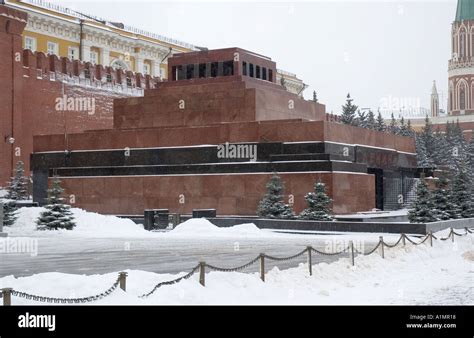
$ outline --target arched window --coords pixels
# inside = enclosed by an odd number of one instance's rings
[[[460,57],[463,58],[466,56],[466,34],[464,30],[462,30],[460,36]]]
[[[466,108],[466,90],[465,85],[463,82],[460,86],[460,92],[459,97],[460,97],[459,101],[460,105],[460,110],[465,110]]]
[[[128,66],[123,60],[119,59],[114,59],[116,60],[112,61],[111,66],[112,67],[115,69],[119,69],[128,70]]]

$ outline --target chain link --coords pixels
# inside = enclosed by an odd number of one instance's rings
[[[424,239],[420,242],[418,242],[418,243],[412,240],[406,235],[404,235],[407,240],[414,245],[420,245],[424,243],[429,237],[431,235],[427,234],[429,235],[425,235]]]
[[[364,252],[366,253],[360,251],[356,249],[354,249],[357,254],[361,254],[366,256],[369,255],[370,255],[377,250],[382,243],[383,242],[379,240],[378,244],[371,250],[367,252]]]
[[[206,266],[212,270],[223,272],[233,272],[242,270],[254,264],[260,259],[260,255],[256,257],[256,258],[245,264],[237,267],[231,268],[224,268],[211,265],[206,263]]]
[[[302,251],[294,255],[286,257],[281,258],[267,255],[264,255],[264,257],[270,259],[270,260],[279,261],[288,261],[297,258],[301,256],[308,251],[308,248],[307,248]]]
[[[329,256],[333,256],[342,254],[347,252],[350,248],[350,245],[343,250],[338,252],[330,253],[325,252],[317,250],[318,249],[312,248],[311,249],[311,250],[321,255]]]
[[[172,285],[178,283],[182,280],[188,279],[193,275],[194,275],[196,271],[200,268],[200,264],[197,265],[197,266],[192,269],[189,273],[183,276],[173,280],[169,281],[161,282],[156,285],[155,286],[150,292],[139,296],[140,298],[144,298],[148,297],[154,293],[157,289],[164,285]]]
[[[39,302],[53,303],[60,304],[71,304],[86,303],[95,301],[99,300],[108,296],[115,291],[118,286],[120,281],[120,276],[113,285],[108,289],[106,291],[94,296],[85,297],[79,298],[61,298],[40,296],[14,290],[11,290],[11,295],[22,298]]]
[[[396,243],[392,244],[389,244],[384,241],[383,243],[384,245],[385,246],[389,248],[393,248],[397,246],[398,246],[398,245],[401,241],[402,240],[404,235],[402,234],[399,239],[398,239]]]

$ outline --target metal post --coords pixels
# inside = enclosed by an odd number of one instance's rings
[[[351,257],[351,263],[353,267],[355,265],[354,252],[354,247],[352,239],[349,243],[350,247]]]
[[[308,257],[308,263],[309,271],[309,275],[312,276],[312,247],[310,246],[307,247]]]
[[[126,278],[128,274],[125,272],[120,272],[119,275],[119,282],[120,288],[124,291],[126,291]]]
[[[402,244],[404,248],[406,245],[406,238],[405,234],[400,235],[402,236]]]
[[[13,289],[11,288],[4,288],[2,289],[3,305],[6,306],[10,306],[11,304],[11,293]]]
[[[265,254],[261,253],[260,256],[260,276],[262,281],[265,282],[265,263],[264,258],[265,260]]]
[[[384,257],[384,245],[383,236],[381,236],[379,237],[380,247],[380,254],[383,259]]]
[[[200,271],[199,282],[204,288],[205,284],[205,269],[206,263],[204,262],[200,262]]]
[[[451,234],[450,232],[452,241],[454,244],[454,236],[455,238],[454,231],[454,230],[451,226]]]
[[[433,235],[431,230],[429,233],[430,242],[430,246],[433,247]]]

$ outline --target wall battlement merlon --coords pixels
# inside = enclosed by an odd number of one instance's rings
[[[25,75],[30,76],[36,76],[38,79],[43,77],[43,74],[56,73],[62,74],[70,78],[86,79],[92,82],[96,81],[112,85],[121,85],[125,87],[145,89],[151,89],[155,88],[155,83],[160,81],[160,79],[152,76],[130,71],[126,71],[108,66],[98,65],[88,62],[77,60],[72,60],[66,57],[59,57],[56,55],[47,55],[41,52],[33,52],[28,49],[23,49],[22,62],[25,69]],[[50,78],[46,75],[46,79]],[[31,73],[32,69],[34,73]]]

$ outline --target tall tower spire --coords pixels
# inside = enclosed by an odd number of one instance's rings
[[[474,71],[472,65],[474,61],[474,50],[473,46],[474,36],[474,0],[458,0],[455,20],[452,24],[451,41],[452,57],[449,61],[448,72],[448,114],[453,115],[474,114]]]
[[[431,115],[432,117],[436,117],[439,116],[439,111],[440,113],[439,106],[439,96],[436,85],[436,81],[433,81],[433,84],[431,94]]]

